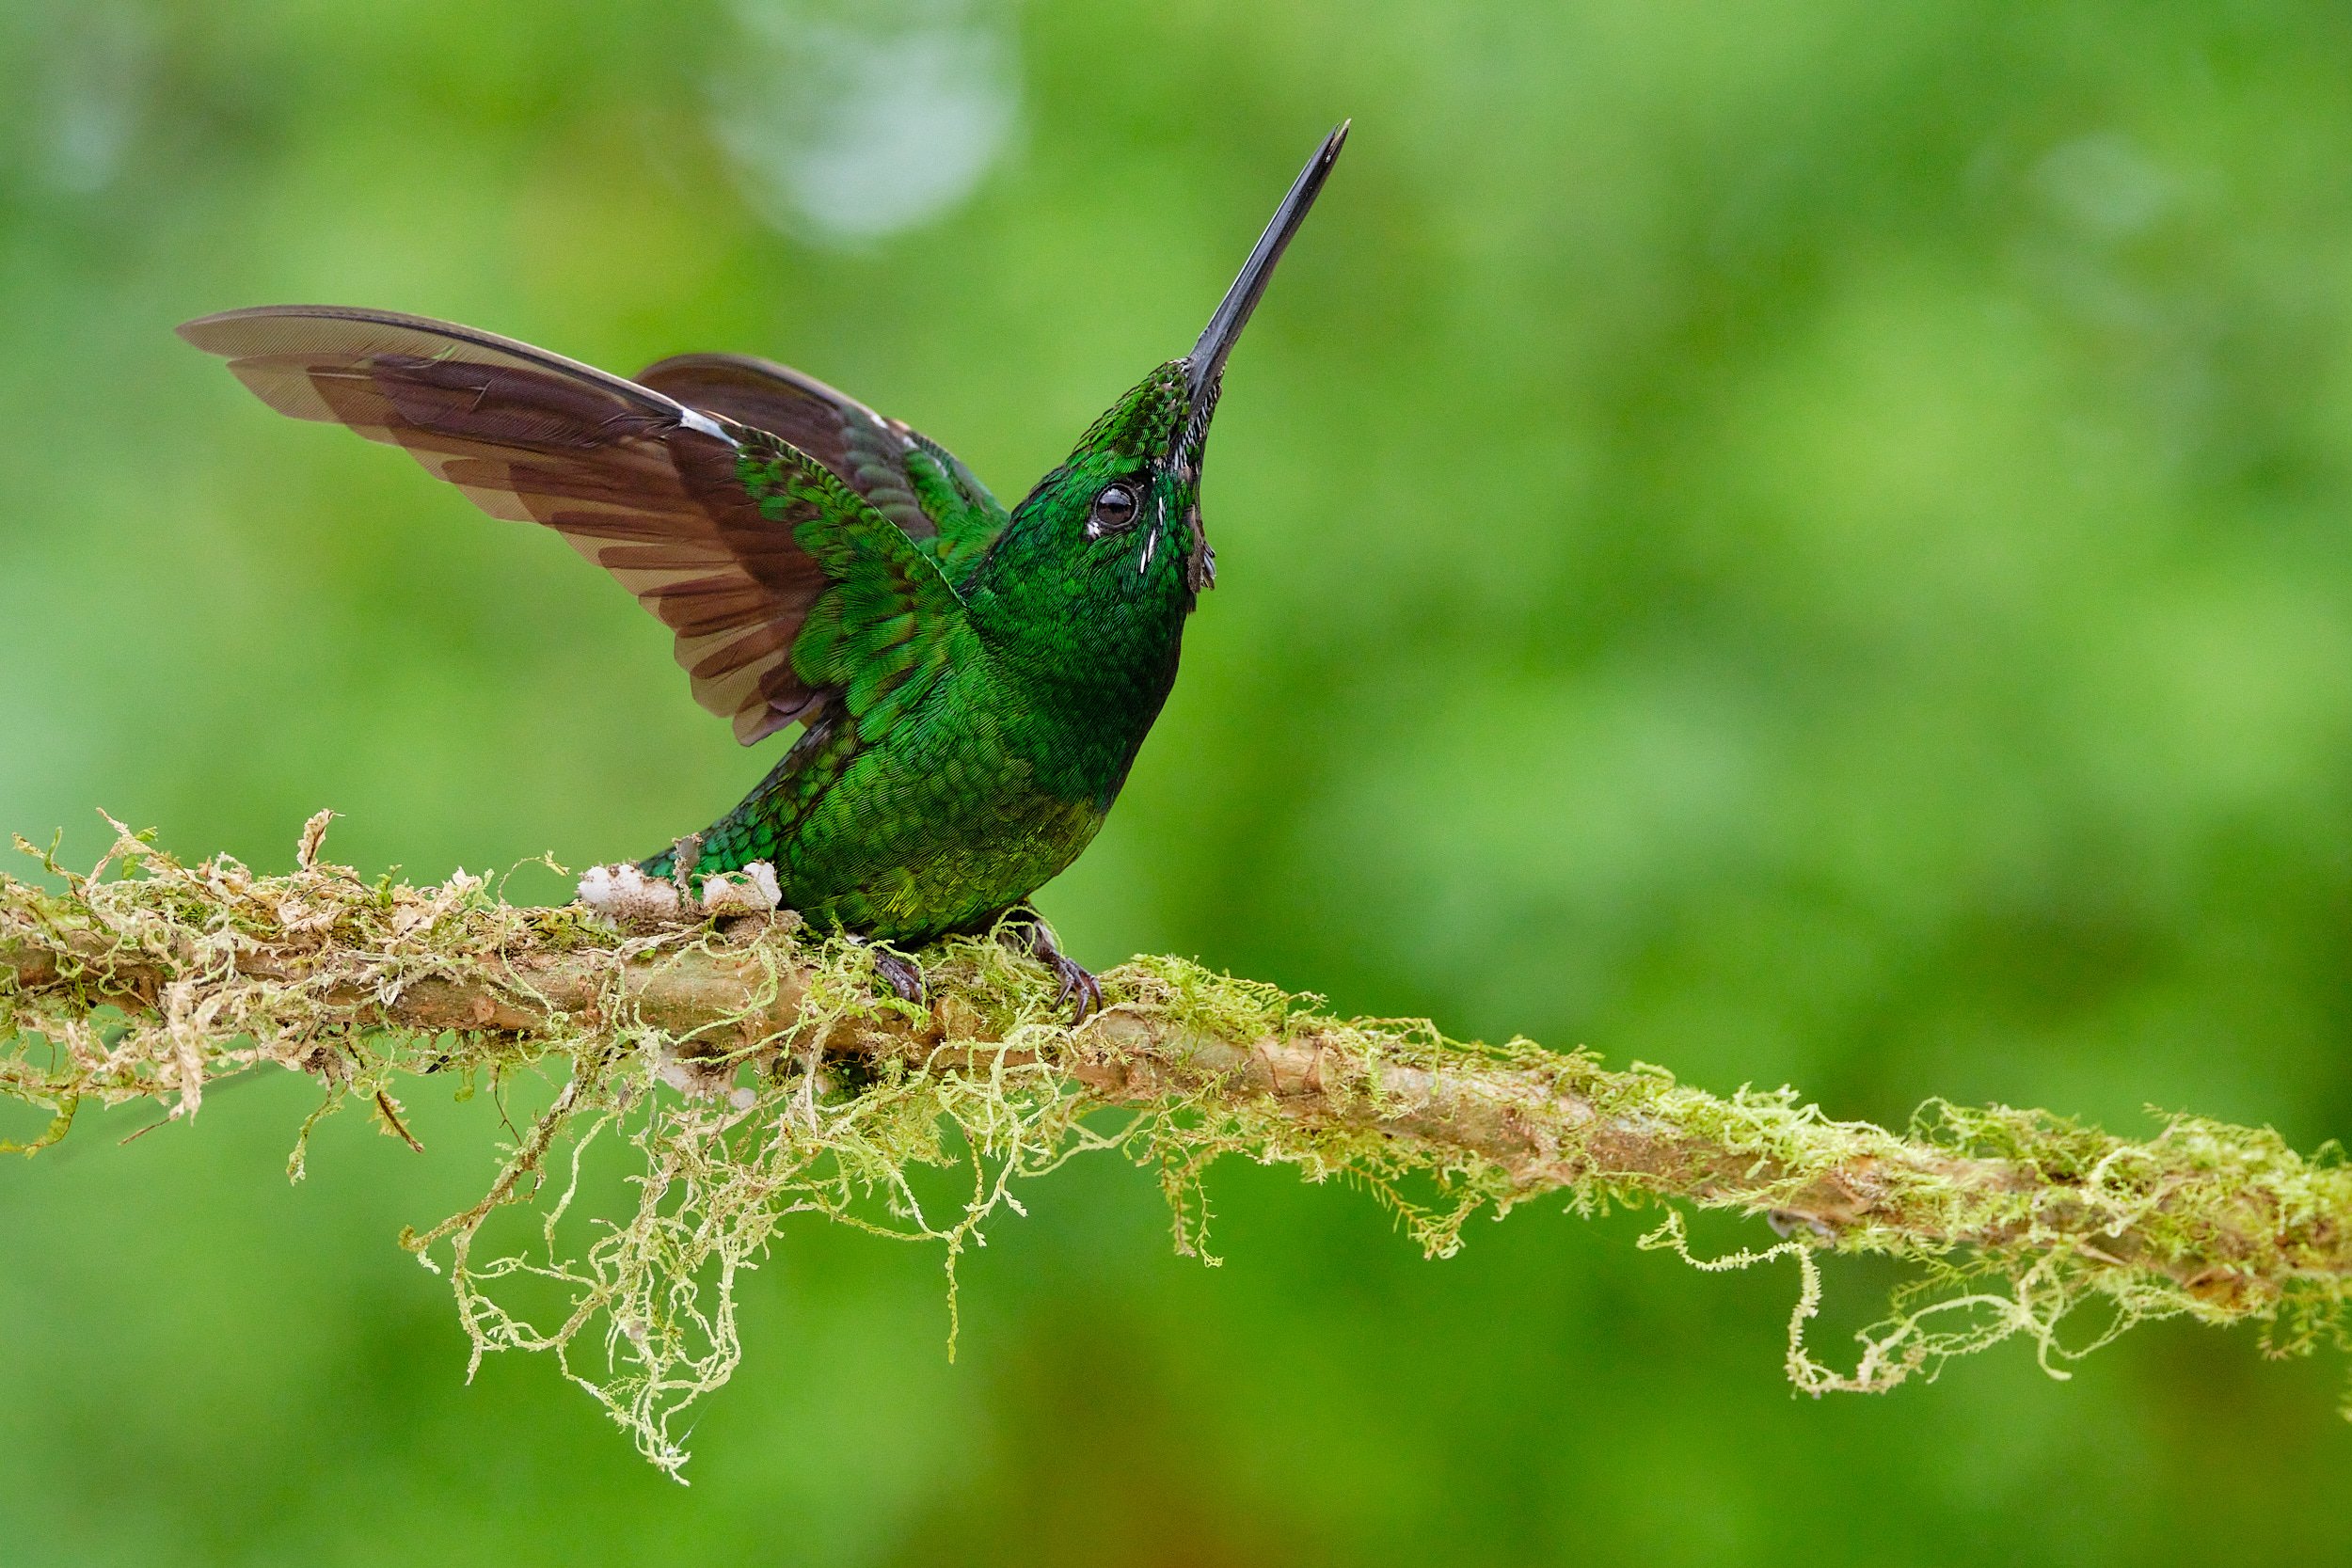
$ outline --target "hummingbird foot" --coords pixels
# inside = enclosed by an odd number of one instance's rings
[[[877,975],[899,1000],[920,1007],[929,1007],[928,988],[919,967],[910,958],[884,945],[852,935],[850,940],[867,950],[872,959]]]
[[[1054,1003],[1057,1006],[1074,998],[1071,1023],[1073,1028],[1102,1011],[1104,1004],[1099,979],[1090,972],[1065,955],[1059,948],[1050,927],[1032,906],[1025,904],[1009,911],[999,929],[1000,940],[1016,951],[1035,958],[1048,968],[1057,981]]]

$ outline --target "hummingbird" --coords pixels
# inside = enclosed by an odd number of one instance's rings
[[[794,369],[753,356],[707,353],[666,357],[627,380],[516,340],[406,313],[341,307],[271,306],[210,314],[178,328],[276,410],[400,447],[493,516],[544,524],[612,576],[670,629],[695,698],[749,746],[797,723],[801,731],[750,795],[707,829],[636,863],[646,876],[681,877],[771,865],[786,906],[873,946],[879,974],[905,1000],[923,999],[922,976],[903,952],[945,935],[993,931],[1049,966],[1079,1022],[1102,1006],[1098,979],[1062,953],[1030,895],[1073,863],[1100,831],[1175,679],[1185,623],[1216,572],[1199,505],[1202,457],[1230,354],[1343,149],[1343,121],[1300,171],[1195,344],[1124,392],[1009,513],[962,463],[932,438]]]

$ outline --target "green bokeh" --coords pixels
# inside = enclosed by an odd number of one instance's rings
[[[168,328],[211,309],[299,298],[388,305],[466,320],[621,370],[687,348],[783,356],[918,423],[1011,493],[1145,367],[1187,344],[1287,177],[1330,121],[1356,117],[1348,155],[1235,360],[1206,481],[1222,584],[1195,621],[1184,677],[1103,840],[1043,900],[1083,958],[1169,948],[1375,1011],[1665,1063],[1710,1088],[1794,1081],[1838,1114],[1899,1119],[1929,1095],[2046,1106],[2134,1130],[2148,1103],[2274,1124],[2306,1147],[2352,1127],[2352,18],[2340,6],[1033,2],[1011,13],[915,6],[1011,28],[1018,130],[970,198],[917,228],[851,247],[763,221],[707,122],[761,69],[751,23],[792,8],[581,2],[17,0],[0,14],[1,826],[96,854],[93,806],[278,869],[310,810],[336,807],[338,857],[411,873],[644,853],[725,807],[766,765],[690,704],[660,629],[550,536],[483,519],[391,452],[270,417]],[[2250,1336],[2157,1326],[2050,1383],[2014,1345],[1883,1400],[1795,1401],[1779,1376],[1787,1276],[1701,1277],[1629,1244],[1639,1224],[1525,1212],[1428,1264],[1359,1196],[1243,1166],[1216,1175],[1222,1269],[1174,1259],[1150,1180],[1101,1164],[1054,1176],[966,1267],[956,1363],[933,1256],[796,1228],[746,1292],[748,1363],[699,1425],[691,1490],[666,1483],[542,1360],[508,1358],[468,1386],[447,1295],[391,1239],[465,1201],[491,1168],[484,1107],[417,1106],[424,1159],[346,1119],[288,1188],[281,1158],[310,1090],[293,1079],[218,1096],[197,1123],[114,1148],[148,1118],[123,1112],[0,1180],[0,1562],[1852,1563],[2324,1560],[2352,1550],[2340,1365],[2263,1363]]]

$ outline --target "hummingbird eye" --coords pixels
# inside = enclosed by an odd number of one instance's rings
[[[1094,499],[1087,531],[1090,538],[1132,528],[1139,513],[1139,501],[1133,488],[1122,483],[1114,483],[1104,487]]]

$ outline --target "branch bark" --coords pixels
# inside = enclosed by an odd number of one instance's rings
[[[70,879],[63,894],[0,878],[0,1092],[70,1110],[75,1097],[157,1095],[193,1111],[206,1077],[262,1059],[348,1081],[347,1043],[376,1032],[484,1062],[650,1051],[662,1082],[745,1115],[800,1116],[741,1083],[820,1062],[984,1086],[1011,1074],[1076,1111],[1120,1106],[1158,1118],[1148,1143],[1178,1186],[1223,1151],[1295,1164],[1314,1178],[1351,1168],[1403,1203],[1432,1251],[1451,1251],[1465,1212],[1565,1191],[1581,1203],[1655,1200],[1769,1218],[1783,1240],[1730,1260],[1795,1257],[1806,1282],[1791,1328],[1790,1371],[1807,1387],[1883,1387],[1941,1356],[2024,1332],[2056,1370],[2060,1321],[2091,1295],[2109,1299],[2121,1323],[2182,1312],[2211,1322],[2259,1319],[2285,1350],[2340,1331],[2352,1281],[2352,1177],[2339,1163],[2300,1157],[2268,1131],[2177,1117],[2148,1139],[2119,1138],[2042,1112],[1931,1106],[1904,1132],[1829,1117],[1788,1092],[1715,1097],[1653,1070],[1610,1070],[1592,1056],[1451,1041],[1425,1024],[1336,1019],[1279,992],[1170,959],[1138,959],[1104,976],[1108,1010],[1074,1030],[1051,1014],[1042,970],[982,942],[927,956],[934,1003],[923,1013],[878,997],[854,948],[811,941],[789,912],[625,933],[579,911],[511,910],[467,878],[433,890],[371,884],[315,859],[317,824],[293,877],[261,878],[226,860],[185,868],[128,837],[116,849],[135,875]],[[1804,1352],[1800,1332],[1819,1292],[1816,1253],[1886,1252],[1917,1263],[1933,1288],[1867,1335],[1853,1370],[1834,1373]],[[1674,1213],[1654,1239],[1691,1255]],[[794,1101],[820,1132],[825,1118],[812,1088]],[[119,1039],[92,1024],[109,1007],[128,1021]],[[1414,1175],[1434,1182],[1437,1202],[1406,1196]]]

